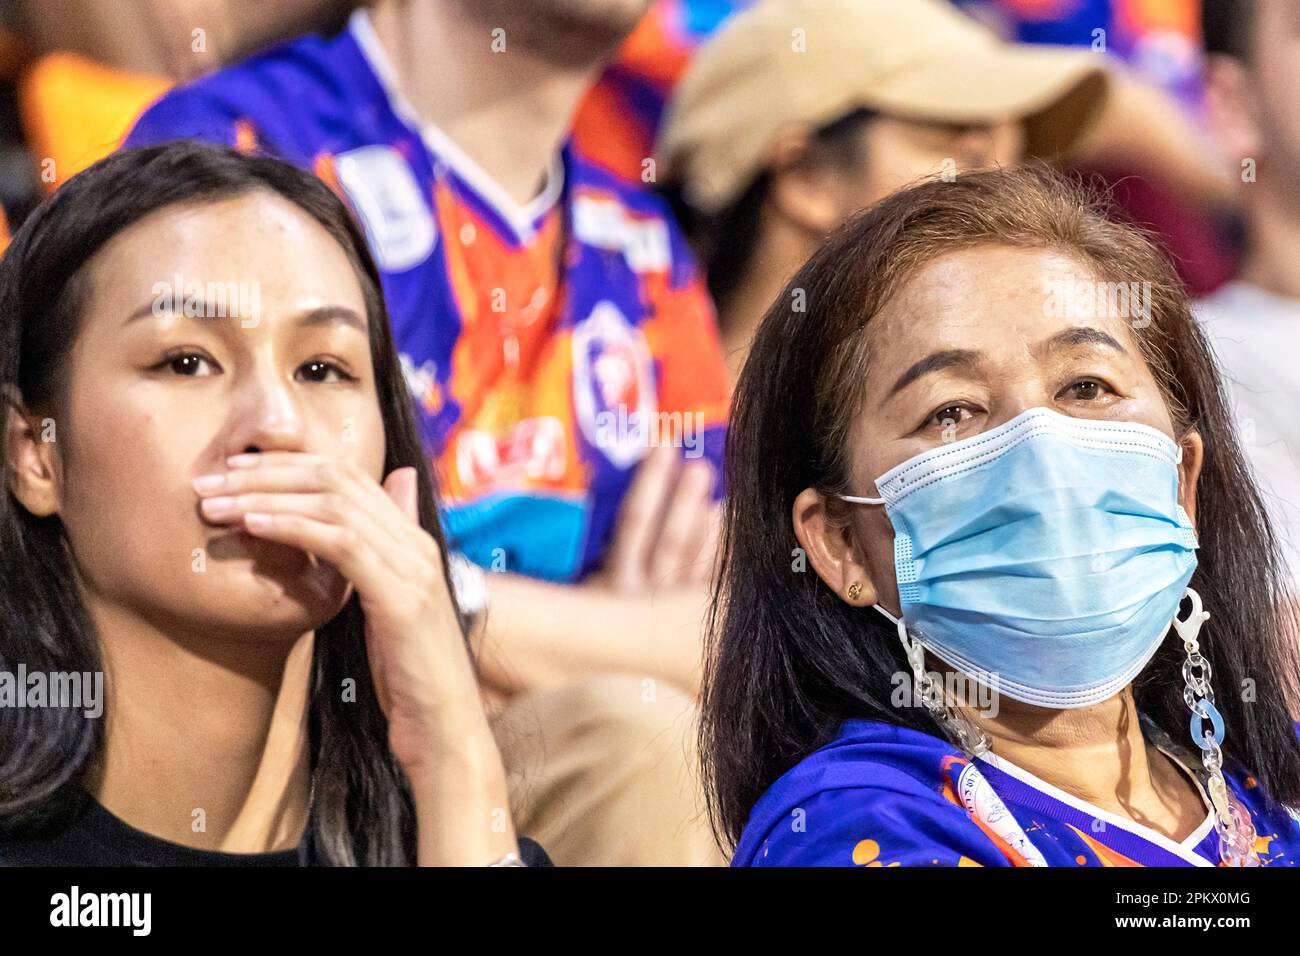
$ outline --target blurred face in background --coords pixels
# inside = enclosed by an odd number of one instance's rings
[[[854,205],[850,215],[923,178],[949,171],[959,174],[988,167],[1013,165],[1021,161],[1024,145],[1023,128],[1019,122],[1010,120],[988,125],[965,126],[938,124],[881,116],[868,123],[862,135],[866,169],[849,194]]]
[[[248,640],[297,637],[334,617],[348,596],[348,583],[332,568],[292,547],[251,537],[238,527],[206,520],[192,479],[228,471],[227,457],[251,451],[304,452],[353,460],[381,478],[385,441],[372,364],[366,304],[359,279],[345,252],[323,226],[295,204],[266,190],[210,203],[162,209],[121,232],[89,262],[82,329],[72,350],[54,450],[58,514],[65,528],[90,612],[150,621],[167,633],[192,633]]]
[[[1291,0],[1255,0],[1257,8],[1254,42],[1253,85],[1257,98],[1256,121],[1259,127],[1260,148],[1272,174],[1279,177],[1293,203],[1300,206],[1300,98],[1297,94],[1300,89],[1300,5]]]
[[[776,209],[818,241],[851,216],[920,179],[946,173],[957,175],[986,167],[1016,165],[1024,156],[1024,131],[1018,119],[978,125],[950,125],[879,115],[858,122],[847,141],[830,148],[812,143],[808,135],[796,134],[777,144],[772,192]]]
[[[522,49],[560,65],[579,66],[599,60],[611,52],[636,26],[653,4],[654,0],[456,0],[468,14],[490,29],[502,28],[507,50],[515,43]]]
[[[1240,178],[1244,160],[1253,159],[1259,164],[1258,181],[1273,201],[1283,201],[1300,211],[1300,94],[1300,4],[1292,0],[1253,0],[1254,19],[1248,63],[1224,57],[1213,57],[1208,74],[1209,101],[1217,139],[1222,144],[1231,175]]]

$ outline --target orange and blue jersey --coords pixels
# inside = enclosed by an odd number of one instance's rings
[[[1171,95],[1194,107],[1200,102],[1202,62],[1199,14],[1201,0],[957,0],[958,5],[978,13],[981,7],[1008,26],[1011,38],[1021,42],[1084,46],[1114,54]]]
[[[452,546],[483,566],[556,581],[575,581],[598,565],[636,467],[654,444],[671,443],[721,469],[729,386],[711,306],[683,238],[660,199],[588,161],[572,144],[557,157],[541,195],[525,206],[514,202],[440,131],[419,122],[394,85],[390,66],[365,14],[359,12],[339,36],[302,38],[169,93],[147,111],[126,141],[129,147],[188,137],[272,154],[314,171],[346,198],[364,228],[381,273],[401,362],[443,492],[444,520]]]
[[[1179,842],[1128,819],[1094,806],[991,754],[970,760],[933,735],[877,721],[844,721],[836,738],[791,768],[770,787],[754,806],[732,862],[736,866],[1059,866],[1063,867],[1220,866],[1215,820],[1194,759],[1142,719],[1151,741],[1186,770],[1207,803],[1206,819]],[[1224,767],[1230,797],[1249,811],[1256,831],[1255,850],[1261,865],[1300,866],[1300,816],[1267,800],[1252,776]]]
[[[753,0],[658,0],[628,39],[583,102],[574,123],[574,140],[584,155],[611,171],[636,182],[651,182],[650,162],[665,105],[698,47],[733,13],[749,5]]]

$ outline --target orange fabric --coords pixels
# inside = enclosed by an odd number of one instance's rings
[[[1128,857],[1094,839],[1082,831],[1071,825],[1070,827],[1094,852],[1103,867],[1137,867],[1141,865]]]
[[[625,101],[618,83],[606,79],[592,87],[579,108],[573,127],[573,138],[582,156],[631,181],[642,181],[645,161],[653,156],[658,117],[648,117]],[[666,99],[689,63],[695,47],[679,37],[672,21],[676,4],[657,3],[623,44],[611,67],[612,72],[631,76],[657,90],[660,97]]]
[[[670,12],[668,4],[657,4],[644,18],[624,43],[618,55],[617,61],[666,88],[671,88],[688,66],[693,50],[676,38],[675,32],[669,22]]]
[[[641,180],[644,161],[652,157],[654,144],[651,131],[646,130],[628,110],[617,91],[605,84],[596,84],[588,93],[581,104],[572,133],[577,149],[584,157],[631,181]]]
[[[74,54],[54,53],[37,60],[19,83],[19,103],[27,138],[38,166],[43,187],[52,192],[58,185],[118,148],[142,112],[173,85],[170,79],[133,74],[107,67]]]
[[[437,183],[433,192],[440,233],[460,240],[446,245],[448,275],[462,310],[462,331],[452,356],[452,396],[461,407],[461,418],[441,457],[438,470],[450,501],[463,501],[485,494],[496,482],[509,481],[515,471],[519,480],[579,494],[592,480],[578,448],[575,430],[564,429],[563,449],[551,445],[555,456],[541,466],[534,458],[540,444],[534,431],[542,421],[566,421],[572,393],[571,339],[568,332],[557,332],[553,324],[564,304],[556,266],[561,250],[561,216],[557,209],[545,218],[533,240],[516,249],[492,241],[492,226],[458,201],[449,187]],[[460,456],[466,453],[455,436],[472,429],[497,437],[496,467],[480,472]],[[432,383],[430,392],[421,398],[426,412],[435,413],[445,399]],[[508,359],[503,345],[512,339],[514,355]]]
[[[1190,37],[1199,37],[1199,4],[1183,0],[1131,0],[1117,7],[1119,22],[1127,29],[1135,31],[1168,30]]]

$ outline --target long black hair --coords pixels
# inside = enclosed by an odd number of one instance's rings
[[[944,731],[925,708],[891,706],[891,675],[909,670],[894,628],[873,610],[850,606],[801,563],[791,517],[794,498],[809,487],[821,490],[836,521],[848,514],[834,496],[850,493],[849,428],[858,415],[869,364],[871,319],[920,264],[945,252],[991,243],[1058,250],[1090,265],[1102,280],[1152,282],[1151,322],[1134,334],[1170,410],[1177,435],[1197,428],[1207,450],[1197,492],[1198,566],[1191,581],[1212,616],[1199,638],[1227,728],[1226,755],[1254,774],[1273,801],[1300,806],[1300,747],[1291,718],[1297,674],[1294,617],[1288,612],[1277,544],[1241,449],[1214,359],[1167,257],[1145,235],[1112,219],[1109,204],[1078,183],[1037,167],[967,174],[953,182],[929,181],[894,195],[843,226],[797,273],[762,321],[734,397],[726,454],[728,486],[719,574],[712,607],[702,702],[701,750],[710,812],[720,842],[734,845],[755,802],[782,773],[832,738],[846,718],[874,719],[943,737]],[[1181,643],[1167,639],[1133,686],[1138,707],[1176,740],[1185,739],[1190,714],[1182,698]]]
[[[361,283],[368,317],[371,355],[385,436],[384,475],[401,466],[417,469],[420,523],[446,555],[434,492],[393,340],[378,273],[362,234],[342,201],[314,176],[278,160],[183,141],[113,154],[71,179],[25,221],[0,263],[0,435],[4,434],[17,397],[28,409],[59,410],[72,350],[86,311],[87,263],[113,237],[150,214],[176,205],[212,202],[263,189],[288,199],[321,224],[343,248]],[[310,824],[314,858],[332,865],[390,865],[415,861],[414,811],[408,785],[387,745],[388,729],[376,696],[367,659],[363,616],[355,593],[337,616],[316,630],[309,702],[310,770],[314,793]],[[64,529],[58,517],[37,518],[20,505],[8,488],[0,497],[0,672],[24,663],[29,672],[99,672],[102,667],[97,635],[78,593]],[[0,708],[0,836],[20,836],[58,825],[76,809],[85,777],[103,746],[103,722],[73,708]],[[356,701],[343,703],[343,680],[356,680]],[[9,474],[5,445],[0,441],[0,474]]]

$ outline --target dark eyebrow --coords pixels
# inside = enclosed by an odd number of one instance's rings
[[[933,353],[915,363],[902,374],[894,384],[890,392],[891,397],[924,375],[957,366],[972,366],[979,360],[981,353],[965,349],[952,349]]]
[[[1037,346],[1037,349],[1049,350],[1058,348],[1085,345],[1097,345],[1113,349],[1125,354],[1128,352],[1122,344],[1106,332],[1090,327],[1074,327],[1057,333]]]
[[[924,375],[960,365],[973,365],[980,357],[981,353],[963,349],[953,349],[933,353],[917,362],[905,371],[893,385],[890,394],[895,394]],[[1057,333],[1037,346],[1038,349],[1052,349],[1085,345],[1097,345],[1109,348],[1128,354],[1123,345],[1108,333],[1092,327],[1074,327]]]
[[[153,303],[151,303],[143,306],[128,315],[123,324],[129,324],[135,321],[155,315]],[[171,310],[166,310],[169,314]]]
[[[323,306],[304,313],[298,320],[299,326],[310,326],[342,324],[350,326],[364,333],[368,332],[368,321],[352,309],[340,306]],[[151,303],[141,307],[128,316],[124,324],[155,315],[153,303]],[[210,321],[208,315],[208,304],[203,301],[194,301],[194,307],[201,315],[189,316],[197,321]],[[172,314],[186,317],[183,312],[175,312],[170,309],[165,309],[162,314]],[[237,315],[229,318],[243,318]]]

